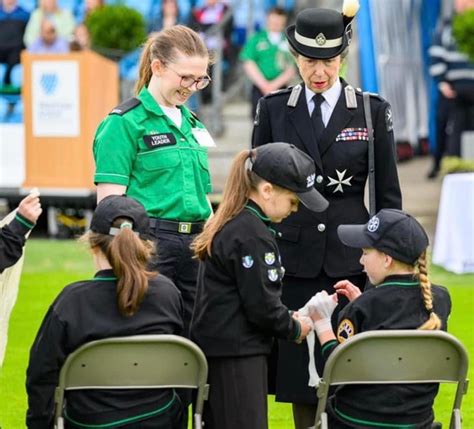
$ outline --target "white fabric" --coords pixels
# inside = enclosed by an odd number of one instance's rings
[[[338,78],[330,89],[322,93],[325,101],[321,104],[321,108],[322,118],[324,125],[327,126],[341,93],[342,89],[342,84]],[[305,86],[305,92],[307,103],[309,115],[311,116],[314,109],[314,105],[313,96],[316,94]]]
[[[176,107],[170,107],[164,106],[160,104],[159,106],[166,115],[169,118],[173,121],[178,128],[180,128],[182,123],[182,114],[180,109]]]
[[[299,316],[307,317],[314,312],[317,307],[318,313],[328,315],[323,318],[327,321],[320,320],[313,323],[313,329],[306,338],[309,360],[308,367],[309,377],[308,386],[313,387],[317,387],[321,379],[317,371],[314,356],[314,352],[316,337],[315,332],[324,327],[332,329],[330,318],[337,304],[329,294],[325,291],[318,293],[309,300],[305,305],[305,306],[298,310]]]
[[[438,214],[434,244],[433,259],[434,263],[443,267],[448,270],[459,274],[464,273],[474,272],[474,173],[447,174],[443,181]]]
[[[0,275],[0,369],[2,365],[7,344],[9,319],[12,310],[16,301],[18,293],[20,277],[23,264],[23,255],[16,264],[4,270]],[[16,211],[13,211],[4,218],[0,223],[0,227],[7,224],[15,217]]]
[[[341,46],[343,42],[343,38],[342,37],[334,39],[326,39],[323,43],[319,44],[316,42],[316,38],[309,38],[301,35],[295,31],[295,39],[301,44],[305,46],[316,48],[332,48]]]

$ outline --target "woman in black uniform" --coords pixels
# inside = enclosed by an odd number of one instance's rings
[[[309,303],[309,312],[315,321],[315,328],[322,347],[325,361],[336,346],[358,333],[374,330],[399,329],[447,330],[447,321],[451,308],[449,293],[444,287],[431,285],[428,277],[426,255],[428,237],[420,224],[411,216],[399,210],[382,209],[364,225],[341,225],[338,229],[338,236],[345,245],[363,250],[361,262],[370,280],[377,287],[361,294],[359,289],[349,281],[342,281],[335,285],[337,293],[348,297],[352,302],[339,313],[339,322],[337,330],[333,331],[330,320],[332,311],[336,306],[335,296],[328,295],[325,291],[317,294]],[[334,429],[347,429],[377,427],[430,429],[434,418],[432,407],[438,388],[438,384],[390,385],[351,385],[339,387],[328,403],[328,411],[330,415],[329,428]]]
[[[299,200],[311,210],[320,211],[327,207],[327,202],[314,188],[314,164],[309,156],[298,150],[295,146],[284,143],[274,143],[249,151],[242,151],[234,160],[225,188],[222,202],[214,217],[210,219],[193,244],[196,255],[202,262],[199,270],[197,296],[191,328],[191,338],[199,344],[208,358],[209,370],[210,395],[203,412],[203,418],[207,429],[267,429],[267,357],[272,347],[273,337],[300,342],[309,332],[308,320],[300,318],[281,303],[281,282],[284,273],[272,226],[297,210]]]
[[[105,198],[99,203],[92,218],[91,229],[85,237],[92,251],[97,271],[94,279],[79,282],[66,286],[53,303],[44,319],[31,350],[26,384],[29,404],[26,421],[28,428],[53,428],[54,394],[58,381],[60,368],[69,354],[86,342],[111,337],[145,334],[183,334],[183,304],[179,291],[169,279],[146,268],[154,246],[149,238],[149,219],[143,206],[131,198],[113,195]],[[65,416],[66,428],[82,428],[86,427],[175,429],[181,426],[182,406],[173,389],[142,390],[82,390],[66,392],[67,403]]]
[[[344,247],[337,238],[337,226],[343,223],[365,223],[369,217],[364,202],[364,193],[369,167],[368,142],[369,132],[364,113],[362,93],[339,77],[342,62],[347,54],[350,41],[351,23],[358,7],[346,1],[342,14],[335,10],[319,8],[305,9],[297,15],[296,24],[286,28],[286,34],[303,82],[291,88],[275,92],[260,99],[255,120],[252,143],[254,147],[274,141],[287,141],[310,155],[315,165],[315,187],[330,203],[328,209],[321,213],[312,213],[304,208],[277,226],[278,242],[286,272],[283,287],[282,302],[291,308],[300,308],[319,290],[332,290],[333,284],[346,277],[363,289],[366,279],[359,262],[360,250]],[[391,109],[388,103],[377,95],[370,94],[370,108],[374,134],[374,189],[375,211],[385,208],[401,208],[401,196],[397,172]],[[315,389],[308,386],[308,351],[304,346],[280,341],[276,385],[276,401],[293,403],[293,411],[296,429],[305,429],[313,425],[317,398]],[[318,372],[322,374],[322,360],[319,347],[314,351]]]

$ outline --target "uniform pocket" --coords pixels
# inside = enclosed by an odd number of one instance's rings
[[[152,151],[140,153],[139,155],[144,171],[154,171],[174,168],[179,165],[181,161],[179,152],[176,150],[169,150],[160,149]]]
[[[200,168],[200,175],[201,181],[204,187],[205,193],[209,193],[212,192],[212,187],[210,173],[209,168],[209,164],[207,151],[203,151],[199,150],[197,154]]]

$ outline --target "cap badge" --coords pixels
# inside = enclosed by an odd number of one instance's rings
[[[315,179],[315,175],[316,177],[315,172],[314,174],[310,174],[312,175],[307,176],[307,188],[313,187],[314,185]]]
[[[275,253],[273,252],[268,252],[264,254],[265,263],[268,265],[272,265],[274,264],[276,260]]]
[[[326,38],[324,34],[322,33],[320,33],[316,36],[315,41],[318,46],[322,46],[325,45],[326,42]]]
[[[251,255],[247,255],[247,256],[242,257],[242,264],[244,268],[251,268],[253,265],[254,261]]]
[[[367,226],[367,230],[370,232],[375,232],[378,228],[380,224],[379,218],[377,216],[373,216],[369,221]]]
[[[279,278],[279,274],[277,269],[269,269],[268,272],[268,277],[270,281],[274,282],[278,280]]]

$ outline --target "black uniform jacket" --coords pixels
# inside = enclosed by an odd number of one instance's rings
[[[362,273],[362,268],[359,262],[361,251],[343,245],[337,237],[337,226],[341,224],[364,224],[369,217],[364,202],[364,191],[368,170],[368,147],[367,128],[364,116],[362,93],[356,90],[357,108],[347,108],[344,88],[348,85],[342,80],[342,92],[329,121],[321,137],[319,148],[315,141],[303,85],[295,107],[288,104],[292,88],[282,90],[260,99],[253,130],[252,145],[256,147],[271,142],[288,142],[309,154],[314,160],[316,168],[315,188],[329,201],[329,208],[323,213],[312,213],[302,205],[298,212],[288,217],[275,228],[279,231],[278,243],[287,275],[305,278],[316,277],[323,268],[330,277],[344,277]],[[374,94],[371,98],[371,109],[375,142],[376,211],[385,208],[401,208],[401,196],[396,166],[395,146],[391,122],[390,104]]]
[[[299,322],[294,321],[287,307],[282,304],[280,298],[284,271],[281,265],[279,252],[273,233],[269,228],[270,222],[256,204],[251,201],[234,219],[230,220],[214,238],[212,245],[212,256],[205,259],[200,265],[196,300],[191,328],[191,337],[203,350],[207,357],[231,357],[270,354],[273,336],[286,339],[295,339],[299,337],[300,331]]]
[[[27,428],[53,429],[54,391],[58,381],[60,368],[69,354],[86,342],[109,337],[154,334],[181,334],[183,329],[182,312],[182,301],[179,291],[169,279],[161,275],[149,281],[148,289],[138,311],[131,317],[122,316],[117,308],[116,283],[112,270],[103,270],[98,272],[93,280],[79,282],[66,286],[50,307],[44,319],[31,350],[26,384],[28,396],[29,408],[27,414]],[[175,396],[170,389],[152,390],[81,390],[67,392],[67,416],[82,423],[95,424],[103,424],[153,411],[172,401]]]
[[[17,262],[22,255],[24,245],[26,240],[25,236],[34,225],[29,221],[17,213],[14,219],[7,225],[0,229],[0,273]]]
[[[345,307],[339,315],[339,325],[336,333],[338,341],[328,342],[323,347],[323,355],[326,359],[338,344],[358,333],[375,330],[418,329],[429,317],[424,305],[418,280],[411,275],[398,275],[386,278],[384,282],[375,288],[366,291],[358,298]],[[399,385],[349,385],[338,388],[330,405],[332,413],[348,424],[355,421],[373,423],[365,426],[376,427],[375,423],[412,424],[425,424],[433,420],[432,405],[438,390],[438,384],[403,384]],[[447,322],[451,309],[451,301],[447,290],[443,287],[432,285],[434,310],[441,320],[443,330],[447,330]]]

